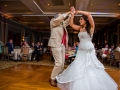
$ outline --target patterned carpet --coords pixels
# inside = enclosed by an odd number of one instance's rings
[[[22,62],[24,61],[19,61],[17,62],[4,60],[0,60],[0,70],[3,69],[5,69],[16,65],[23,64],[30,64],[41,65],[54,66],[54,62],[52,60],[51,62],[51,57],[47,55],[44,55],[43,58],[44,59],[38,62],[35,60],[31,62],[30,60],[26,61]],[[104,65],[106,69],[112,69],[110,68],[115,69],[119,69],[119,68],[112,66],[108,65]],[[65,65],[66,68],[68,65]]]
[[[36,62],[38,61],[32,61],[34,62],[28,61],[24,62],[18,61],[19,62],[9,61],[1,61],[0,59],[0,69],[3,69],[11,67],[16,65],[23,64],[29,64],[42,65],[53,66],[55,64],[52,62],[47,61],[49,62],[46,62],[44,60],[42,61]]]
[[[50,56],[44,55],[43,58],[44,59],[38,62],[35,60],[31,62],[30,60],[26,61],[19,61],[17,62],[4,60],[0,60],[0,69],[3,69],[11,67],[16,65],[23,64],[29,64],[42,65],[53,66],[54,64],[53,60],[52,62]]]

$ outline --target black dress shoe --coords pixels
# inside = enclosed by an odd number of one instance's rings
[[[51,86],[56,87],[57,87],[57,81],[56,80],[52,80],[50,77],[49,82],[51,85]]]
[[[57,83],[57,80],[55,78],[55,83]]]

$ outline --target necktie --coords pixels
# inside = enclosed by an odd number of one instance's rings
[[[62,42],[60,42],[66,46],[66,31],[64,29],[64,33],[62,38]]]

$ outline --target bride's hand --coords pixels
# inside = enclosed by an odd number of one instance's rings
[[[77,11],[79,10],[75,11],[75,15],[76,14],[80,13]]]

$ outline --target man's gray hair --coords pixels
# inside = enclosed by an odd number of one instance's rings
[[[54,16],[54,18],[57,18],[59,13],[56,13]]]

